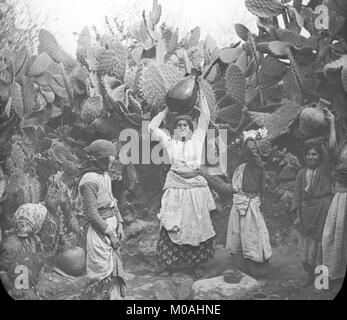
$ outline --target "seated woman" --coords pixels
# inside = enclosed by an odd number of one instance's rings
[[[201,111],[197,129],[193,132],[193,124],[190,116],[180,116],[176,118],[174,136],[172,138],[159,128],[160,125],[168,113],[168,108],[161,112],[151,121],[149,128],[154,140],[160,141],[161,145],[166,151],[171,164],[171,168],[167,175],[161,205],[161,210],[158,216],[161,223],[160,235],[157,247],[157,252],[160,267],[171,273],[174,268],[187,263],[192,267],[194,274],[198,277],[202,275],[197,266],[214,257],[213,239],[215,235],[210,216],[210,212],[216,209],[214,201],[206,180],[199,173],[201,163],[203,147],[210,118],[209,108],[205,97],[200,95]]]
[[[0,252],[0,269],[3,273],[1,278],[4,286],[14,298],[23,298],[23,296],[29,295],[33,296],[33,292],[29,292],[29,289],[32,289],[38,280],[38,275],[42,265],[40,261],[37,257],[37,250],[36,235],[41,229],[47,215],[47,208],[40,204],[24,204],[16,211],[13,217],[14,227],[15,231],[10,235],[4,239],[1,251]],[[30,270],[29,277],[29,288],[16,288],[15,284],[15,280],[18,275],[15,272],[16,265],[25,263]]]

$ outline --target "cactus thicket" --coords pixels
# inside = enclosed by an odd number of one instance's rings
[[[40,183],[36,169],[37,158],[48,157],[39,147],[44,136],[63,144],[76,155],[95,138],[105,137],[111,140],[116,140],[121,129],[131,127],[141,132],[142,121],[147,121],[165,107],[165,95],[170,88],[187,74],[199,74],[201,89],[206,96],[211,111],[212,127],[228,129],[229,143],[236,139],[245,128],[267,125],[271,140],[290,130],[290,125],[304,104],[317,101],[321,98],[331,101],[338,121],[347,115],[347,38],[345,30],[347,16],[344,1],[328,0],[324,1],[309,1],[308,5],[300,1],[260,0],[245,0],[246,7],[257,19],[259,31],[255,32],[244,25],[235,23],[236,38],[228,47],[220,48],[209,34],[204,40],[198,26],[181,39],[179,31],[162,21],[164,8],[155,0],[149,13],[144,12],[128,30],[115,18],[115,28],[106,19],[109,29],[104,35],[86,26],[79,35],[76,57],[70,56],[58,42],[53,34],[46,30],[40,30],[38,50],[34,55],[25,44],[15,51],[8,47],[0,47],[0,138],[6,138],[6,160],[8,171],[22,189],[21,201],[42,201],[48,186],[38,187]],[[329,30],[314,22],[317,18],[312,5],[326,5],[329,13]],[[49,160],[57,163],[62,168],[51,147]],[[77,168],[77,155],[66,168]],[[27,142],[29,131],[34,138],[31,148]],[[199,112],[195,109],[192,115],[197,119]],[[71,224],[76,228],[76,220]]]

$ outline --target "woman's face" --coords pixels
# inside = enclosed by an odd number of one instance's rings
[[[112,165],[115,160],[115,156],[109,156],[109,169],[111,169]]]
[[[184,120],[179,120],[176,126],[175,131],[175,135],[179,138],[186,138],[191,135],[191,130],[190,130],[188,121]]]
[[[32,226],[28,223],[25,221],[19,221],[16,225],[16,231],[18,236],[21,237],[30,237],[33,233]]]
[[[320,159],[319,153],[313,148],[311,148],[307,153],[306,155],[307,163],[309,166],[313,166],[317,165]]]

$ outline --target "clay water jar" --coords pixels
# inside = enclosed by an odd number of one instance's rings
[[[86,257],[85,252],[82,248],[77,246],[73,246],[64,250],[59,256],[58,263],[62,271],[69,275],[74,276],[79,276],[83,274],[85,270],[86,262]]]
[[[243,276],[242,272],[241,272],[238,270],[227,270],[223,272],[223,277],[225,282],[228,283],[238,283],[242,280]]]
[[[319,107],[307,107],[301,112],[300,117],[300,131],[306,136],[310,137],[323,135],[327,132],[329,128],[329,124],[325,117],[324,111]]]
[[[186,77],[181,80],[168,91],[165,101],[168,107],[171,112],[175,112],[179,114],[189,114],[192,110],[196,104],[198,95],[198,91],[199,87],[196,76],[191,75],[191,76]]]
[[[255,300],[268,300],[270,299],[269,295],[265,294],[267,293],[261,292],[256,292],[252,294],[252,299]]]

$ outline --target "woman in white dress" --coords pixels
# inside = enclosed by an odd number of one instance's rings
[[[200,115],[197,127],[194,132],[192,120],[189,116],[180,116],[176,118],[173,138],[159,128],[168,112],[168,108],[161,112],[151,121],[149,127],[153,140],[159,141],[167,153],[168,158],[171,164],[171,168],[167,175],[161,206],[161,210],[158,216],[161,222],[160,233],[157,250],[159,265],[167,271],[172,272],[174,268],[182,264],[191,265],[196,276],[201,276],[201,271],[196,267],[200,264],[206,262],[214,256],[213,240],[215,233],[210,216],[210,212],[216,209],[215,203],[206,181],[200,174],[200,170],[203,148],[210,118],[209,108],[205,97],[200,95]]]

